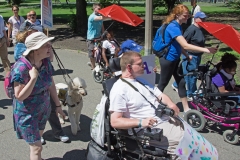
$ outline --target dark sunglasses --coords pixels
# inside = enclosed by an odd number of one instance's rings
[[[12,10],[15,11],[19,11],[17,10]]]
[[[37,15],[35,14],[29,14],[30,17],[35,16]]]

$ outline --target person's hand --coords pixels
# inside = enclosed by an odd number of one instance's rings
[[[8,38],[6,42],[7,47],[11,46],[10,45],[10,40]]]
[[[216,54],[215,53],[217,52],[218,48],[214,47],[209,47],[211,48],[207,48],[209,52],[210,53]]]
[[[189,63],[192,59],[192,56],[190,54],[188,57],[188,61]]]
[[[178,107],[177,108],[176,104],[171,104],[173,105],[168,106],[169,108],[174,110],[174,115],[177,116],[178,115],[180,111]]]
[[[157,123],[157,120],[151,117],[149,118],[143,119],[142,122],[142,127],[145,128],[149,127],[153,127],[154,124]]]
[[[157,67],[154,67],[153,70],[156,74],[157,71]]]
[[[66,116],[61,107],[56,107],[56,112],[57,116],[59,113],[63,118],[64,120]]]
[[[29,74],[31,79],[36,79],[38,77],[38,73],[39,74],[37,69],[33,66],[31,70],[29,70]]]

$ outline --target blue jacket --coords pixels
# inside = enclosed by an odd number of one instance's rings
[[[26,49],[26,47],[24,43],[17,43],[14,49],[14,58],[16,62],[20,57],[21,59],[21,57],[23,53]]]

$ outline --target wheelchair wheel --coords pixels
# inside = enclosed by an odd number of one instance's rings
[[[102,82],[104,78],[103,70],[102,72],[101,70],[98,72],[94,70],[93,69],[93,73],[92,71],[94,81],[98,83],[102,83]]]
[[[233,144],[237,144],[239,141],[239,136],[237,134],[233,137],[230,135],[234,132],[231,130],[227,130],[223,132],[223,137],[226,142],[235,145]]]
[[[192,127],[197,131],[200,131],[204,129],[206,122],[205,118],[203,117],[202,113],[197,110],[190,110],[186,112],[184,116],[184,120]]]

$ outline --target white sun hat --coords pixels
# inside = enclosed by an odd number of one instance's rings
[[[25,56],[27,56],[32,50],[36,50],[38,49],[47,42],[54,39],[56,37],[50,37],[48,38],[44,33],[40,32],[35,32],[33,33],[26,38],[25,43],[27,49],[26,50],[23,54]]]

